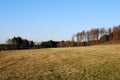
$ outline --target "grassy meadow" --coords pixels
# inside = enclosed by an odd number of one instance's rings
[[[26,50],[22,50],[4,51],[0,52],[0,80],[120,80],[120,45],[100,45],[98,46],[81,47],[57,48],[42,49]]]

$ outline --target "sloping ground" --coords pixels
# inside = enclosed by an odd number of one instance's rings
[[[0,80],[120,80],[120,45],[109,45],[105,46],[98,46],[84,47],[66,48],[47,49],[25,50],[14,51],[10,51],[0,52]]]

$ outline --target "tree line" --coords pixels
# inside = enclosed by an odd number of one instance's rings
[[[3,50],[15,50],[26,49],[30,49],[34,47],[34,42],[26,39],[22,39],[21,37],[13,37],[12,39],[8,39],[7,42],[7,44],[4,44],[0,45],[0,49]]]
[[[95,45],[105,43],[111,44],[114,43],[112,44],[116,43],[120,43],[120,25],[116,26],[112,27],[114,28],[107,28],[109,29],[101,28],[100,29],[98,28],[92,29],[88,31],[84,31],[84,29],[82,32],[78,32],[76,35],[77,41],[77,46],[84,46]]]
[[[120,43],[120,25],[116,26],[115,26],[112,28],[104,29],[106,28],[95,28],[88,31],[84,31],[84,30],[80,32],[78,32],[72,36],[72,39],[68,41],[55,41],[51,40],[47,41],[44,41],[39,44],[35,44],[35,42],[25,39],[24,39],[20,37],[13,37],[12,39],[8,39],[7,42],[7,44],[1,44],[0,46],[0,50],[13,50],[28,49],[33,49],[46,48],[50,48],[65,47],[72,47],[83,46],[87,46],[101,44],[106,44],[104,43],[111,44],[116,44]]]

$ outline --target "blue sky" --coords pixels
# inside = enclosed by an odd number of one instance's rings
[[[27,39],[32,40],[36,42],[44,41],[49,40],[71,40],[71,36],[75,33],[79,32],[83,30],[90,30],[91,28],[95,28],[106,27],[104,28],[112,27],[115,25],[119,25],[120,23],[120,0],[0,0],[0,43],[5,43],[8,38],[11,38],[15,36],[20,36]]]

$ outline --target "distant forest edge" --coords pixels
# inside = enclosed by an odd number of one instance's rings
[[[28,39],[23,39],[20,37],[13,37],[12,39],[8,39],[6,44],[1,44],[0,46],[0,50],[14,50],[29,49],[33,49],[46,48],[50,48],[65,47],[72,47],[87,46],[102,44],[119,44],[120,42],[120,25],[116,26],[112,27],[114,28],[108,28],[107,30],[104,28],[95,28],[88,31],[84,31],[84,30],[81,32],[79,32],[73,35],[71,40],[67,41],[53,41],[53,40],[41,42],[42,43],[36,44],[35,42],[27,40]]]

